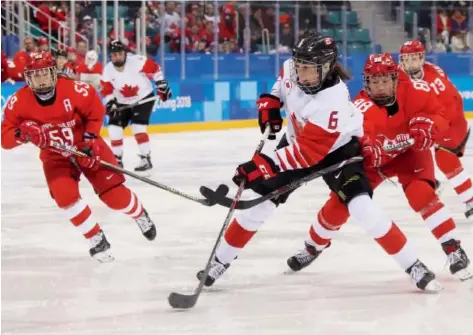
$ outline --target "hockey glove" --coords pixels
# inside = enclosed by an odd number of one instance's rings
[[[370,167],[381,167],[386,161],[387,156],[384,150],[382,143],[378,140],[373,140],[368,137],[364,137],[360,140],[362,148],[362,155],[364,158],[364,162],[365,166]]]
[[[172,93],[170,88],[168,84],[168,81],[163,79],[156,82],[157,92],[160,98],[163,102],[166,101],[172,97]]]
[[[107,102],[106,107],[106,114],[111,118],[115,118],[117,115],[118,103],[116,99],[117,98],[112,98],[111,100]]]
[[[79,151],[84,153],[88,156],[81,157],[83,156],[77,156],[76,160],[79,166],[86,169],[90,169],[94,171],[98,170],[100,166],[100,145],[98,141],[97,142],[97,138],[94,134],[86,133],[84,135],[84,140],[76,145]]]
[[[235,175],[232,180],[236,184],[239,186],[241,182],[245,181],[245,188],[251,188],[262,180],[266,180],[276,176],[280,169],[276,165],[271,158],[263,154],[259,154],[254,156],[252,160],[239,165],[236,170]]]
[[[414,139],[414,143],[413,148],[418,151],[426,150],[430,148],[434,145],[438,135],[437,127],[432,119],[425,117],[413,117],[409,122],[409,132],[410,136]]]
[[[280,102],[279,98],[270,94],[262,94],[257,101],[258,117],[258,121],[262,134],[265,130],[266,124],[269,123],[271,131],[271,133],[268,137],[268,139],[273,140],[276,138],[275,133],[279,132],[282,128],[283,118],[282,120],[280,109],[284,105]]]
[[[46,148],[49,143],[49,137],[46,132],[44,128],[43,128],[37,123],[33,121],[25,121],[20,125],[18,133],[17,131],[18,137],[21,142],[26,143],[30,142],[36,146],[40,148]]]

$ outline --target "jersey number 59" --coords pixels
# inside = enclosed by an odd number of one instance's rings
[[[74,143],[74,136],[72,131],[71,128],[59,128],[61,129],[56,129],[49,131],[48,136],[49,134],[50,144],[52,147],[56,146],[60,145],[58,146],[72,147]]]

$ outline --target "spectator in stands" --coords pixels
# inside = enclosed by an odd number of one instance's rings
[[[81,40],[77,42],[77,55],[78,59],[77,61],[79,64],[84,61],[87,51],[88,51],[87,44],[84,40]]]
[[[281,34],[280,39],[280,45],[289,48],[290,51],[294,45],[294,33],[291,27],[290,23],[284,23],[282,26]]]
[[[77,52],[76,48],[72,47],[68,47],[67,49],[66,47],[67,59],[68,62],[74,70],[74,72],[77,72],[77,68],[79,64],[78,59]]]
[[[93,39],[93,24],[92,17],[88,15],[85,15],[80,22],[78,27],[77,30],[78,33],[84,36],[88,39],[89,43],[92,43]],[[83,40],[80,36],[76,36],[76,42]]]
[[[37,42],[38,46],[38,50],[41,51],[49,51],[49,40],[47,38],[41,37],[43,38],[39,38]]]
[[[165,9],[164,20],[165,34],[169,36],[173,34],[173,31],[175,28],[180,26],[180,15],[175,11],[176,7],[175,3],[173,2],[166,2]]]
[[[469,50],[468,41],[468,20],[463,14],[460,9],[455,9],[452,17],[451,46],[453,52],[458,52],[465,51]]]
[[[447,13],[447,11],[443,8],[439,8],[437,14],[436,22],[437,30],[437,36],[441,36],[445,45],[448,45],[449,43],[451,28],[452,30],[451,20]]]
[[[9,78],[8,73],[9,66],[8,65],[7,56],[6,54],[2,49],[1,54],[1,82],[3,82]]]
[[[45,1],[37,8],[39,9],[36,13],[35,17],[40,26],[41,29],[46,32],[49,32],[49,27],[51,27],[51,34],[57,38],[58,34],[58,30],[60,26],[61,22],[65,22],[66,18],[66,14],[64,11],[64,7],[57,7],[56,2],[54,1]],[[50,20],[49,18],[53,18]]]
[[[220,22],[219,23],[219,40],[236,40],[237,36],[236,23],[235,15],[236,16],[234,8],[227,6],[224,6]]]
[[[220,20],[219,15],[215,16],[215,11],[214,4],[212,3],[206,3],[205,6],[205,13],[204,17],[206,21],[217,22],[221,21]]]
[[[24,80],[23,76],[24,68],[28,55],[36,50],[35,40],[29,36],[24,38],[24,50],[19,51],[14,57],[13,60],[14,65],[9,71],[9,76],[15,80],[20,81]]]

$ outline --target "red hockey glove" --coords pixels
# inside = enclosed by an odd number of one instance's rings
[[[26,143],[30,142],[36,146],[40,148],[46,148],[49,143],[49,138],[45,130],[37,123],[33,121],[24,121],[19,128],[19,135],[18,137],[21,142]]]
[[[383,146],[379,140],[373,140],[368,137],[364,137],[360,140],[362,148],[362,155],[364,158],[364,162],[365,166],[370,167],[379,167],[383,165],[386,161],[387,156],[384,150]]]
[[[271,158],[263,154],[259,154],[254,156],[252,160],[239,165],[236,170],[235,175],[232,180],[235,184],[239,185],[245,180],[245,188],[252,188],[256,184],[262,180],[266,180],[276,176],[277,172],[279,172],[279,169],[276,165]]]
[[[413,117],[409,122],[409,133],[411,137],[415,141],[412,149],[419,151],[426,150],[430,148],[434,145],[438,135],[437,127],[432,119],[425,117]]]
[[[90,169],[94,171],[98,170],[100,166],[100,147],[99,143],[96,139],[96,135],[85,133],[84,136],[84,141],[77,144],[77,147],[79,151],[84,153],[88,156],[81,157],[83,156],[77,156],[76,160],[79,166],[86,169]]]
[[[282,128],[283,118],[282,120],[280,109],[282,107],[282,103],[280,102],[279,98],[270,94],[262,94],[257,101],[257,108],[259,113],[258,120],[259,125],[262,133],[264,133],[267,122],[270,125],[271,133],[268,137],[268,139],[273,140],[276,138],[275,133],[279,132]]]
[[[156,82],[157,92],[160,98],[163,102],[166,101],[172,97],[172,93],[170,88],[168,85],[168,81],[163,79]]]

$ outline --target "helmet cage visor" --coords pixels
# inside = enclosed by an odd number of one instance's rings
[[[315,94],[321,88],[323,83],[328,75],[332,69],[332,64],[328,61],[322,63],[292,56],[290,64],[290,80],[297,84],[302,91],[307,94]]]
[[[419,77],[422,73],[422,69],[425,62],[425,52],[417,52],[413,53],[401,53],[399,57],[399,62],[402,68],[409,76],[414,77]]]
[[[38,69],[25,70],[24,74],[25,76],[25,80],[28,85],[35,93],[39,95],[43,94],[47,94],[53,91],[55,87],[57,80],[57,72],[55,66]]]
[[[367,93],[372,100],[378,105],[382,106],[391,105],[396,100],[397,78],[397,73],[383,73],[385,74],[367,75],[364,76],[364,87]]]

